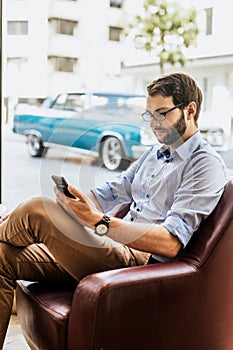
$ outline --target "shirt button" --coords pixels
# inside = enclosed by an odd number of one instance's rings
[[[140,210],[141,209],[137,208],[136,211],[139,212]]]
[[[134,218],[129,219],[132,221],[134,221]]]
[[[146,198],[149,198],[149,194],[148,195],[147,193]]]

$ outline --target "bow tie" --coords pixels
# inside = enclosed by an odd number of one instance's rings
[[[163,146],[161,149],[157,150],[157,159],[163,158],[164,157],[169,158],[170,156],[170,152],[169,148],[163,149]]]

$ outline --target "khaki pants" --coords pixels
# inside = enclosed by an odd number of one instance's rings
[[[14,290],[16,286],[16,280],[21,279],[37,281],[62,282],[73,279],[78,281],[88,274],[118,268],[147,264],[150,254],[133,250],[112,240],[107,237],[100,237],[94,234],[91,230],[87,230],[70,216],[57,204],[49,199],[41,198],[34,198],[16,208],[5,222],[0,225],[0,350],[2,348],[10,317],[14,294]]]

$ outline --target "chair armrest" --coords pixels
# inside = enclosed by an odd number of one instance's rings
[[[154,327],[157,327],[158,335],[164,322],[176,322],[176,316],[182,306],[187,300],[186,298],[182,299],[180,297],[183,293],[184,284],[182,281],[194,275],[196,268],[182,261],[169,263],[134,267],[103,272],[86,277],[79,283],[74,294],[71,311],[68,335],[68,349],[101,349],[101,347],[108,349],[110,344],[112,350],[122,348],[122,340],[136,338],[140,331],[140,319],[144,324],[149,333],[154,333]],[[82,334],[78,333],[78,329],[82,329]],[[130,342],[131,349],[133,344]],[[176,302],[178,297],[179,303]],[[140,348],[145,348],[144,345]],[[145,332],[144,337],[147,336]]]

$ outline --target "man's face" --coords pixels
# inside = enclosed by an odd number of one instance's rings
[[[161,121],[156,120],[153,116],[151,119],[150,124],[152,130],[156,136],[159,142],[170,146],[174,144],[182,142],[182,137],[185,133],[187,126],[183,110],[177,108],[167,114],[165,119]],[[161,95],[157,95],[155,96],[148,96],[147,101],[147,109],[150,113],[157,112],[165,112],[175,106],[172,97],[164,97]]]

